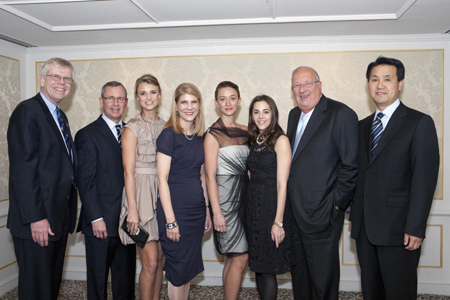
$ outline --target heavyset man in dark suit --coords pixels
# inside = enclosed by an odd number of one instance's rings
[[[294,249],[295,263],[291,271],[295,299],[338,299],[340,269],[338,245],[343,225],[345,210],[351,202],[356,182],[357,169],[358,127],[358,119],[354,111],[344,104],[328,98],[322,94],[322,83],[316,71],[309,67],[298,67],[292,74],[292,88],[298,107],[292,109],[289,115],[287,134],[290,140],[293,152],[288,191],[296,222],[294,230]]]
[[[75,70],[70,62],[60,58],[51,58],[43,66],[40,78],[41,91],[33,97],[20,103],[13,112],[10,118],[7,135],[10,167],[9,184],[9,193],[10,201],[7,224],[12,234],[15,252],[19,269],[19,282],[18,287],[19,299],[57,299],[62,276],[65,251],[69,232],[72,233],[75,228],[77,204],[77,195],[74,177],[77,159],[66,115],[59,108],[60,102],[69,94],[75,74]]]
[[[365,300],[380,299],[400,299],[404,300],[417,298],[417,269],[419,261],[422,241],[425,236],[426,225],[437,181],[439,166],[439,150],[435,126],[431,117],[406,106],[399,100],[399,94],[403,86],[405,68],[398,59],[380,57],[369,65],[366,73],[370,95],[377,108],[376,112],[360,122],[358,181],[350,216],[352,223],[351,237],[356,239],[357,252],[361,269],[361,278],[363,295]]]
[[[135,282],[136,248],[134,244],[126,246],[122,245],[118,234],[120,213],[124,183],[124,174],[120,141],[122,128],[122,117],[128,101],[125,87],[117,81],[107,82],[103,87],[99,101],[104,113],[97,120],[80,130],[76,133],[75,143],[79,159],[77,178],[82,205],[78,227],[78,231],[82,231],[85,236],[85,240],[87,271],[87,285],[88,299],[107,299],[107,283],[109,271],[111,267],[113,299],[134,299]]]

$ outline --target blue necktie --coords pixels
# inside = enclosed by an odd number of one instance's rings
[[[67,149],[69,155],[72,160],[72,155],[71,144],[70,140],[68,127],[66,125],[61,115],[61,111],[60,111],[59,107],[56,107],[57,115],[58,122],[62,133],[64,137],[64,139]]]
[[[304,132],[306,125],[305,127],[305,122],[307,118],[307,114],[302,113],[297,129],[296,135],[294,143],[294,146],[292,154],[292,159],[298,147],[299,142]]]
[[[383,130],[383,125],[381,119],[383,118],[384,114],[381,112],[380,111],[377,115],[376,119],[373,122],[371,132],[371,154],[372,156],[375,149],[377,146],[382,134]]]

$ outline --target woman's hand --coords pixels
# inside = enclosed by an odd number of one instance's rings
[[[209,209],[207,207],[206,212],[205,227],[204,226],[205,230],[205,233],[209,231],[211,228],[212,223],[211,220]]]
[[[285,233],[284,229],[277,226],[278,225],[274,225],[272,226],[271,235],[272,239],[275,243],[276,244],[276,248],[278,248],[279,244],[283,241],[285,237]]]
[[[179,242],[181,236],[179,232],[179,226],[176,227],[172,229],[166,229],[166,232],[168,239],[174,242]]]
[[[218,232],[219,232],[223,233],[227,231],[226,228],[226,220],[223,215],[224,214],[220,214],[220,215],[213,217],[214,223],[214,229]]]
[[[139,221],[139,217],[138,213],[136,209],[130,209],[128,213],[127,220],[127,227],[128,231],[131,235],[135,235],[137,233]]]

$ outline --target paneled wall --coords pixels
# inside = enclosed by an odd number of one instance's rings
[[[6,55],[0,55],[0,107],[2,108],[0,112],[0,204],[0,291],[0,295],[14,287],[17,283],[17,266],[13,248],[11,236],[6,226],[7,214],[9,202],[8,189],[8,176],[9,166],[7,150],[6,135],[9,118],[14,108],[20,101],[20,63],[19,59],[7,55],[12,55],[3,50],[0,54],[5,53]]]
[[[35,94],[38,89],[38,77],[43,61],[55,55],[71,60],[78,72],[71,94],[61,105],[68,116],[73,133],[96,119],[101,112],[99,101],[101,87],[106,81],[117,80],[123,83],[128,91],[129,103],[123,119],[128,120],[140,112],[133,94],[134,82],[142,74],[151,73],[159,79],[163,91],[159,114],[166,121],[170,111],[173,93],[177,85],[183,82],[195,83],[202,93],[207,126],[211,125],[219,116],[213,101],[215,87],[220,81],[231,80],[238,84],[241,90],[242,102],[237,121],[241,123],[248,123],[248,106],[253,97],[259,94],[267,94],[275,99],[280,113],[280,125],[286,130],[288,113],[295,105],[290,86],[291,70],[301,65],[313,66],[318,72],[323,83],[323,93],[328,97],[344,102],[355,110],[360,119],[372,113],[375,109],[369,96],[365,76],[367,65],[381,55],[399,58],[406,66],[406,76],[403,90],[400,98],[406,105],[430,114],[434,119],[438,133],[442,161],[439,178],[423,251],[419,273],[419,292],[450,294],[450,269],[444,262],[450,245],[444,234],[446,227],[450,228],[450,202],[445,197],[444,173],[447,172],[444,148],[444,116],[449,114],[444,109],[445,87],[450,88],[448,81],[444,80],[444,70],[450,70],[450,66],[446,65],[445,50],[450,49],[450,40],[408,39],[404,41],[391,39],[383,44],[378,43],[383,38],[356,40],[350,42],[310,43],[294,41],[276,44],[276,40],[256,41],[250,45],[216,44],[215,42],[199,44],[137,45],[133,48],[129,45],[109,46],[30,50],[27,56],[27,98]],[[341,290],[360,290],[359,270],[354,243],[350,238],[349,221],[344,227],[341,243]],[[221,274],[224,258],[215,252],[211,234],[204,236],[203,252],[205,271],[196,278],[195,283],[207,285],[221,285]],[[65,277],[69,279],[85,279],[84,239],[81,234],[71,236],[66,256]],[[247,271],[245,275],[244,286],[255,286],[253,274]],[[291,287],[289,274],[278,277],[282,287]],[[0,133],[7,129],[0,126]],[[0,235],[2,243],[7,239]],[[0,157],[7,155],[0,151]]]

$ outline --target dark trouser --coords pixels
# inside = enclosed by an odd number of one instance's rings
[[[89,300],[107,300],[107,283],[109,271],[111,267],[111,280],[113,299],[117,300],[121,299],[126,300],[135,298],[135,281],[136,259],[136,248],[135,244],[124,246],[121,242],[119,237],[109,237],[105,239],[100,239],[93,236],[85,236],[86,250],[87,278],[87,291]]]
[[[19,278],[18,291],[19,299],[23,299],[56,300],[59,292],[62,277],[65,253],[67,243],[69,227],[67,214],[61,238],[57,241],[49,241],[47,247],[42,247],[32,240],[13,237],[14,248],[19,268]]]
[[[361,270],[361,280],[363,296],[365,300],[410,300],[417,299],[417,269],[420,257],[421,247],[413,251],[406,250],[404,246],[389,247],[387,246],[378,246],[371,244],[367,237],[364,219],[362,219],[359,235],[356,240],[357,252]]]
[[[295,261],[291,271],[294,295],[294,300],[337,300],[339,292],[340,271],[339,250],[339,241],[343,226],[345,212],[340,209],[335,221],[330,227],[323,231],[315,233],[306,233],[296,226],[293,237],[294,239],[294,255]]]

